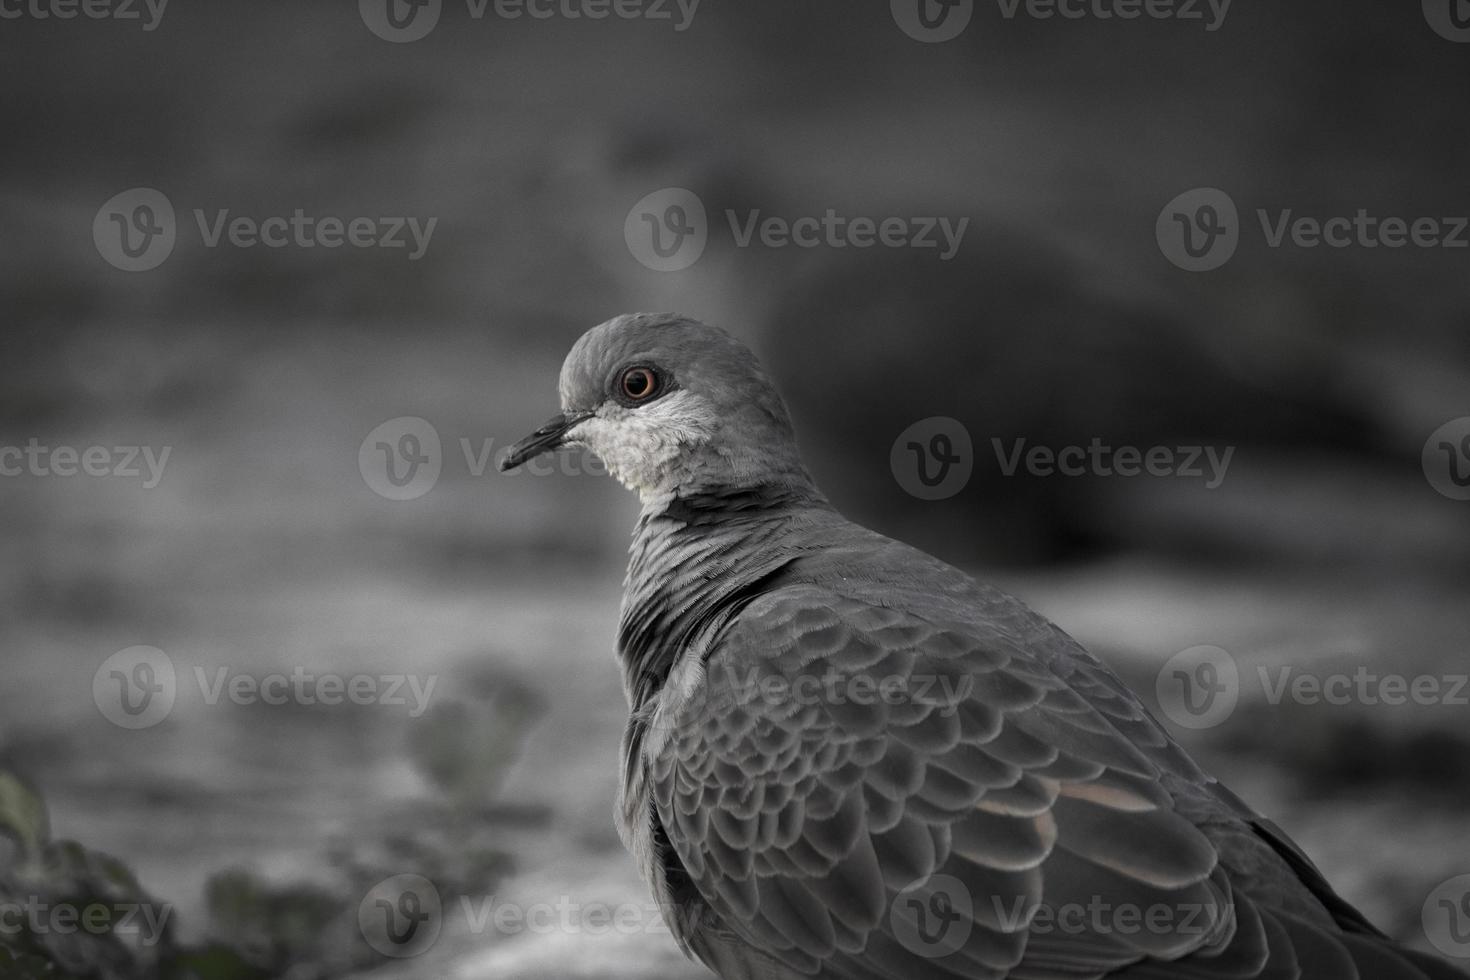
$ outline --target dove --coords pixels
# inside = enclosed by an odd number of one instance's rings
[[[751,351],[727,332],[677,314],[619,315],[583,334],[568,354],[559,378],[561,412],[505,453],[505,470],[563,446],[585,447],[642,500],[630,549],[616,645],[630,712],[621,746],[618,827],[681,948],[724,980],[1085,980],[1419,980],[1465,976],[1445,963],[1391,941],[1334,891],[1300,846],[1197,765],[1117,676],[1069,635],[1013,597],[928,554],[849,521],[836,511],[806,472],[782,397]]]

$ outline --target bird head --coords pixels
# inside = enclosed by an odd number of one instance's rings
[[[750,350],[723,330],[674,314],[631,314],[617,317],[589,330],[574,345],[562,367],[559,386],[562,411],[509,450],[499,465],[505,471],[562,446],[583,446],[598,456],[615,479],[639,493],[644,502],[694,493],[771,485],[810,485],[810,480],[801,463],[788,413],[776,389]]]

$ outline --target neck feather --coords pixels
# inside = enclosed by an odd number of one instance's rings
[[[793,523],[816,511],[830,512],[830,505],[810,484],[802,485],[770,485],[673,496],[646,502],[634,533],[626,579],[618,643],[630,705],[636,715],[658,693],[678,659],[750,591],[799,555],[789,532]]]

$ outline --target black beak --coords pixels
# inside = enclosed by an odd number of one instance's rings
[[[552,451],[561,446],[568,430],[595,414],[589,410],[557,414],[530,435],[516,443],[500,461],[499,468],[503,473],[511,470],[544,453]]]

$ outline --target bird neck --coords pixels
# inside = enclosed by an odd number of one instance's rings
[[[771,509],[793,502],[824,499],[798,456],[794,444],[781,440],[753,447],[726,440],[717,449],[707,443],[693,452],[688,445],[682,447],[678,459],[660,469],[651,479],[631,483],[618,473],[620,480],[639,493],[643,517],[690,510],[721,512],[731,507]]]
[[[658,840],[649,816],[651,803],[648,770],[648,741],[660,739],[660,715],[666,690],[680,691],[695,671],[719,630],[744,604],[791,573],[802,551],[794,528],[841,520],[809,482],[799,486],[787,483],[671,495],[653,507],[647,501],[632,540],[619,633],[619,652],[630,713],[621,746],[620,834],[644,865],[643,872],[663,900],[676,901]]]
[[[671,496],[655,506],[646,505],[635,528],[626,578],[618,645],[630,707],[638,713],[658,694],[680,657],[698,645],[708,628],[722,623],[722,614],[737,606],[744,596],[799,555],[789,531],[795,523],[835,514],[825,499],[812,485],[771,484]]]

